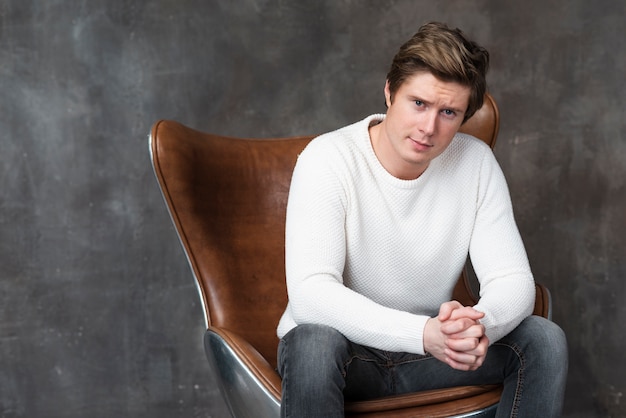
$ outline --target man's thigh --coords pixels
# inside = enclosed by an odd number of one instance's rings
[[[346,368],[346,388],[344,392],[346,399],[361,400],[449,387],[471,385],[498,384],[503,383],[506,376],[516,371],[519,366],[519,357],[517,352],[512,348],[512,344],[505,344],[495,343],[489,347],[488,353],[482,366],[474,371],[462,371],[454,369],[430,355],[421,355],[405,353],[388,352],[355,345],[354,354]]]
[[[541,324],[542,318],[530,317],[525,320],[511,333],[490,346],[484,364],[476,371],[459,371],[429,355],[424,356],[413,354],[388,352],[361,347],[360,355],[356,355],[347,369],[346,384],[346,399],[350,396],[359,399],[364,399],[450,387],[469,385],[498,384],[503,383],[506,377],[517,372],[521,365],[521,359],[533,344],[547,345],[543,342],[533,340],[542,338],[536,330]],[[375,383],[369,383],[373,379],[378,381]],[[358,388],[366,388],[367,392]],[[356,354],[360,351],[355,349]]]

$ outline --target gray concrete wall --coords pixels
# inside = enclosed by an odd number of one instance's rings
[[[318,133],[337,128],[384,109],[382,90],[387,66],[397,47],[427,20],[441,20],[460,27],[488,47],[492,54],[491,89],[501,108],[502,125],[496,154],[509,181],[519,223],[537,279],[550,287],[554,300],[554,320],[564,328],[569,338],[571,361],[565,417],[626,417],[624,347],[626,248],[625,36],[625,2],[608,0],[446,1],[301,1],[257,0],[224,1],[168,0],[140,1],[0,0],[0,417],[223,417],[227,415],[207,368],[202,349],[203,318],[191,276],[155,182],[148,157],[147,136],[151,124],[161,118],[176,119],[195,128],[228,135],[271,136]]]

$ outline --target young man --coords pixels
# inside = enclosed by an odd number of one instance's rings
[[[460,126],[481,107],[486,87],[487,51],[465,37],[462,32],[435,22],[423,26],[395,55],[384,89],[387,115],[372,115],[362,121],[314,139],[299,157],[292,179],[287,212],[286,235],[286,268],[289,303],[279,325],[279,372],[283,378],[282,417],[343,417],[344,399],[361,400],[438,388],[465,385],[505,383],[497,416],[536,417],[559,417],[568,367],[565,336],[556,324],[532,314],[536,289],[523,244],[515,223],[506,181],[489,147],[477,139],[457,132]],[[480,301],[474,306],[462,306],[449,298],[469,253],[480,282]]]

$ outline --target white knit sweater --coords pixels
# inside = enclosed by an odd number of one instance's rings
[[[362,121],[316,138],[300,155],[293,175],[287,210],[286,235],[286,268],[289,302],[277,329],[279,338],[299,324],[313,323],[331,326],[356,343],[384,350],[423,354],[423,329],[428,318],[437,314],[441,304],[451,298],[452,291],[469,253],[480,283],[480,302],[474,307],[486,314],[483,320],[490,341],[494,342],[513,330],[533,309],[535,293],[534,282],[522,241],[515,223],[506,181],[489,147],[478,139],[458,133],[446,150],[432,161],[424,173],[416,180],[401,180],[390,175],[379,162],[371,145],[368,127],[385,116],[373,115]]]

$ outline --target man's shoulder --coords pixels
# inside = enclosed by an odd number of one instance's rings
[[[371,115],[366,118],[353,123],[330,132],[325,133],[316,137],[310,142],[305,150],[306,153],[310,153],[334,154],[345,152],[350,152],[359,147],[359,144],[368,138],[368,127],[371,121],[375,119],[377,115]]]
[[[480,139],[469,134],[458,132],[456,133],[453,142],[456,146],[464,148],[483,152],[490,149],[489,145]]]
[[[445,153],[447,158],[454,160],[468,160],[483,159],[486,154],[492,154],[491,148],[483,141],[471,135],[459,132],[454,137],[447,149]]]
[[[489,146],[481,140],[473,136],[462,133],[457,133],[447,148],[437,159],[437,166],[439,170],[444,170],[447,174],[456,173],[461,178],[465,177],[469,178],[473,178],[473,173],[477,173],[484,164],[495,164],[495,158]]]

